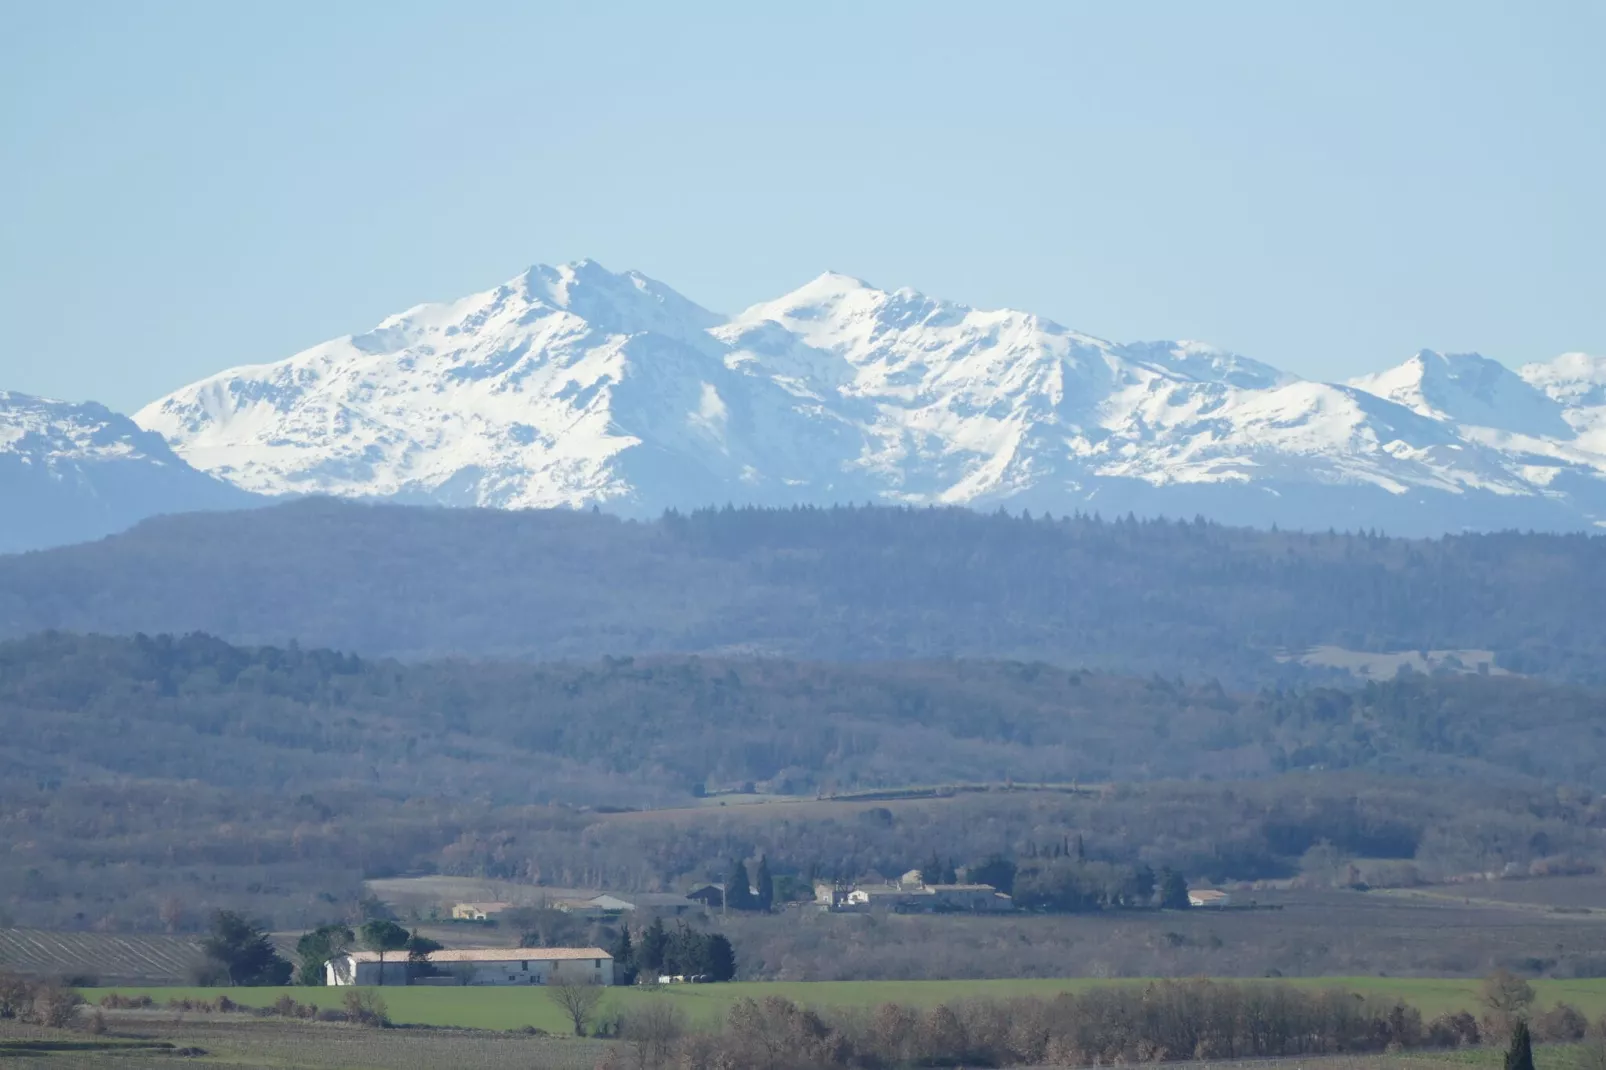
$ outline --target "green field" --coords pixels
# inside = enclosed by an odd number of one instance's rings
[[[608,1005],[620,1011],[649,1000],[670,1000],[682,1007],[693,1021],[716,1022],[737,998],[779,995],[813,1007],[867,1007],[889,1002],[926,1006],[968,998],[1039,997],[1105,985],[1143,982],[1072,979],[861,982],[755,982],[671,987],[659,991],[617,987],[608,994]],[[530,1025],[557,1033],[566,1030],[566,1022],[542,989],[506,987],[394,987],[379,989],[396,1023],[509,1030]],[[1280,982],[1310,987],[1332,987],[1387,998],[1403,998],[1430,1017],[1449,1010],[1476,1010],[1478,980],[1373,978],[1297,979]],[[286,993],[303,1003],[339,1008],[345,990],[328,988],[119,988],[85,991],[85,997],[95,1002],[112,990],[125,995],[145,993],[161,1005],[174,998],[209,999],[225,994],[240,1004],[265,1007]],[[1606,1013],[1606,980],[1568,981],[1534,981],[1541,1006],[1563,1001],[1574,1005],[1592,1019]]]

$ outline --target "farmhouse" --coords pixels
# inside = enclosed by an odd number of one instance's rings
[[[411,961],[405,951],[384,952],[356,951],[337,956],[325,964],[327,985],[534,985],[576,983],[613,984],[613,961],[609,952],[594,948],[531,948],[442,950],[431,953],[422,961]]]
[[[505,902],[494,902],[468,903],[456,903],[452,908],[451,915],[454,920],[462,920],[485,921],[510,909],[512,904]]]
[[[983,913],[1006,912],[1014,909],[1012,897],[984,884],[922,884],[911,888],[906,881],[897,886],[859,887],[843,893],[841,889],[825,884],[816,885],[816,901],[832,910],[861,911],[888,910],[899,913]]]

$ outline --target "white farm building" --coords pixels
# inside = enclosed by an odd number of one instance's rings
[[[448,985],[535,985],[576,983],[613,984],[613,959],[607,951],[594,948],[530,948],[443,950],[430,953],[423,962],[411,961],[405,951],[384,952],[352,951],[333,958],[325,964],[327,985],[398,986],[413,984]]]

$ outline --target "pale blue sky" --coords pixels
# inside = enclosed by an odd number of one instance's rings
[[[720,312],[781,293],[829,268],[978,305],[1022,307],[1107,338],[1202,338],[1311,377],[1339,378],[1395,363],[1417,348],[1477,349],[1513,365],[1574,349],[1606,351],[1606,3],[824,3],[76,3],[69,0],[0,0],[0,388],[103,401],[125,411],[226,365],[273,360],[417,303],[485,289],[535,263],[594,257],[613,269],[639,268]]]

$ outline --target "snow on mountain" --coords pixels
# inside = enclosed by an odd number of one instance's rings
[[[1405,406],[1423,415],[1465,426],[1483,427],[1539,438],[1571,438],[1572,432],[1557,401],[1500,363],[1477,354],[1444,354],[1424,349],[1394,369],[1353,380],[1352,385]]]
[[[832,273],[726,319],[648,278],[584,262],[532,269],[498,288],[455,301],[414,307],[366,333],[329,341],[276,364],[230,369],[153,403],[135,417],[197,467],[259,494],[313,492],[502,507],[602,504],[633,513],[732,501],[769,503],[863,501],[1024,506],[1062,511],[1124,503],[1149,511],[1254,518],[1275,505],[1286,525],[1371,524],[1387,528],[1407,502],[1411,530],[1444,530],[1480,521],[1581,527],[1606,514],[1606,466],[1584,438],[1594,364],[1580,361],[1521,376],[1479,356],[1421,353],[1398,368],[1347,386],[1305,382],[1267,365],[1196,342],[1110,343],[1019,310],[981,310]]]
[[[1579,445],[1595,454],[1606,455],[1606,356],[1593,356],[1582,353],[1568,353],[1547,362],[1526,365],[1518,372],[1526,382],[1556,402],[1562,409],[1564,419],[1576,434]]]
[[[103,537],[153,514],[250,505],[251,496],[196,470],[175,455],[161,436],[141,429],[132,420],[93,403],[67,403],[0,390],[0,504],[0,553]]]
[[[725,366],[723,346],[706,331],[721,319],[637,272],[615,275],[588,261],[559,268],[535,267],[501,287],[446,304],[422,305],[386,320],[372,331],[324,343],[277,364],[233,369],[186,388],[136,414],[140,424],[164,434],[192,463],[248,489],[264,493],[318,492],[501,507],[529,507],[598,502],[654,507],[666,487],[697,501],[774,496],[805,460],[797,451],[830,446],[833,428],[796,411],[796,398],[778,385],[753,380]]]

